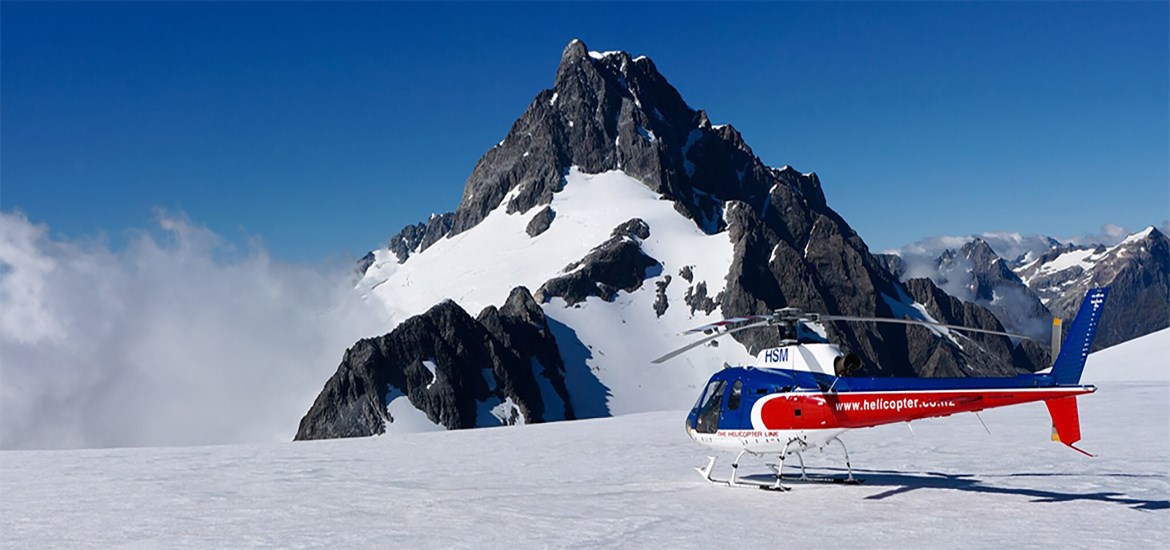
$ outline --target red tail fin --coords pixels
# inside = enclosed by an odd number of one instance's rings
[[[1053,422],[1053,429],[1052,440],[1061,442],[1073,449],[1090,457],[1095,456],[1072,445],[1081,439],[1079,419],[1076,396],[1068,396],[1045,401]]]

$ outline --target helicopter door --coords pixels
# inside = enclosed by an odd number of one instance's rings
[[[701,433],[713,434],[717,431],[718,427],[726,382],[722,380],[715,380],[710,382],[704,394],[703,399],[698,408],[698,413],[694,428],[696,432]]]
[[[731,386],[726,401],[720,424],[727,429],[736,429],[744,426],[743,418],[745,414],[746,407],[741,407],[744,390],[742,380],[736,379]]]

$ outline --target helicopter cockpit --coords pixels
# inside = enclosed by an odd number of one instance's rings
[[[788,373],[762,370],[754,368],[735,367],[727,368],[713,375],[688,415],[687,428],[701,434],[714,434],[721,424],[727,424],[729,420],[735,425],[750,425],[749,419],[752,407],[756,400],[768,394],[785,393],[793,390],[801,384],[796,378]]]

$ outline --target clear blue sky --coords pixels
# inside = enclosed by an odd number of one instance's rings
[[[1012,230],[1062,236],[1094,231],[1105,222],[1137,228],[1170,218],[1169,13],[1166,2],[1041,4],[553,4],[3,3],[0,9],[0,89],[2,100],[0,208],[21,211],[67,238],[106,232],[116,244],[127,228],[149,226],[154,206],[182,212],[233,240],[259,237],[279,259],[304,260],[360,256],[407,224],[455,207],[472,166],[508,129],[538,91],[551,86],[561,49],[578,36],[593,50],[621,49],[651,57],[693,108],[706,108],[714,122],[735,124],[764,162],[820,173],[831,204],[878,250],[933,235]]]

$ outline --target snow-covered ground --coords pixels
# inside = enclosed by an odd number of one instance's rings
[[[1153,380],[1170,381],[1170,328],[1158,331],[1100,351],[1092,354],[1090,361],[1086,363],[1086,369],[1083,379],[1083,383],[1096,384],[1103,381],[1122,380]]]
[[[1081,398],[1082,447],[1098,455],[1090,459],[1049,440],[1050,422],[1044,405],[1030,404],[983,412],[990,436],[972,414],[915,423],[913,433],[901,424],[846,433],[854,468],[867,482],[859,486],[797,484],[787,494],[707,485],[691,468],[704,464],[708,451],[691,442],[683,432],[684,412],[658,412],[587,421],[347,440],[207,447],[2,452],[0,456],[0,546],[7,548],[136,546],[153,548],[282,546],[449,548],[454,547],[865,547],[1161,547],[1170,537],[1170,382],[1125,381],[1109,351],[1127,366],[1161,362],[1167,348],[1155,346],[1155,354],[1130,352],[1126,345],[1091,356],[1085,379],[1100,384],[1098,393]],[[841,458],[836,449],[807,456],[810,467],[840,473]],[[746,473],[766,471],[759,463],[745,463]],[[725,476],[730,457],[723,455],[717,471]],[[1093,379],[1108,371],[1114,380]]]

